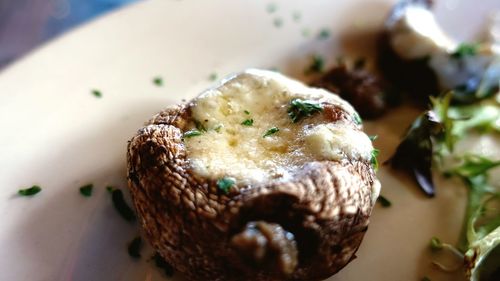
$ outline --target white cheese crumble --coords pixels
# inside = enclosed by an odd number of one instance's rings
[[[459,47],[459,43],[444,32],[432,12],[427,7],[417,4],[413,4],[396,11],[386,24],[386,28],[389,32],[390,36],[389,40],[392,48],[401,58],[408,60],[427,58],[429,67],[433,69],[438,79],[439,85],[442,90],[448,90],[466,84],[469,80],[480,79],[483,75],[495,57],[499,55],[498,51],[499,49],[495,37],[491,35],[490,42],[483,43],[478,54],[458,60],[451,56]],[[489,29],[493,32],[500,29],[498,25],[493,23]]]
[[[295,98],[303,99],[316,103],[327,102],[339,106],[354,118],[355,111],[349,104],[336,95],[320,89],[312,88],[274,72],[252,69],[227,78],[215,87],[206,91],[193,101],[191,108],[191,114],[201,130],[205,130],[201,135],[184,138],[189,160],[194,171],[204,177],[215,179],[227,176],[235,178],[239,183],[248,184],[273,180],[288,180],[295,170],[301,168],[303,164],[313,161],[352,159],[369,161],[373,147],[368,137],[357,127],[342,121],[332,123],[324,119],[323,113],[319,112],[296,123],[292,122],[287,112],[291,100]],[[265,137],[266,132],[273,127],[279,128],[277,132]],[[194,121],[189,129],[194,129],[196,125]],[[246,121],[247,125],[241,124]]]

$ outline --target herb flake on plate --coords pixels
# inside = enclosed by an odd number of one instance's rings
[[[41,187],[37,185],[33,185],[33,186],[29,188],[23,189],[18,190],[18,194],[22,196],[32,196],[40,192],[41,191]]]
[[[141,256],[140,252],[142,248],[142,238],[139,236],[137,236],[128,244],[127,249],[129,255],[134,258],[140,258]]]
[[[385,197],[381,195],[379,195],[378,199],[377,197],[377,202],[379,202],[382,207],[386,208],[392,206],[392,202],[390,201]]]
[[[102,92],[98,90],[95,90],[95,89],[91,91],[92,95],[97,98],[101,98],[102,96]]]
[[[319,32],[317,38],[320,40],[325,40],[329,38],[330,36],[330,31],[326,28],[322,28]]]
[[[305,72],[306,75],[318,73],[322,73],[324,69],[325,65],[325,59],[321,56],[316,54],[312,56],[310,64],[306,69]]]
[[[123,192],[119,189],[108,186],[107,189],[111,194],[112,198],[112,201],[116,211],[126,220],[130,222],[135,221],[136,217],[134,212],[126,202],[124,198]]]
[[[208,76],[208,80],[210,81],[214,81],[217,80],[218,76],[217,73],[214,72],[212,73]]]
[[[283,26],[283,19],[279,18],[275,18],[273,21],[273,25],[277,28],[279,28]]]
[[[90,197],[92,194],[93,188],[93,184],[88,184],[79,188],[80,194],[86,197]]]
[[[160,77],[155,77],[154,79],[153,77],[153,82],[156,86],[161,87],[159,86],[163,86],[163,79]]]

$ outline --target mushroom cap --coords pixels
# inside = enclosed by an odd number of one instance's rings
[[[215,179],[199,177],[191,168],[183,137],[190,120],[192,102],[169,108],[152,118],[129,142],[127,155],[129,187],[136,210],[145,235],[156,251],[177,270],[181,272],[190,280],[321,280],[334,274],[355,258],[355,254],[367,229],[371,212],[380,188],[370,161],[346,159],[339,161],[324,160],[308,162],[287,181],[274,181],[242,186],[235,185],[227,195],[218,189]],[[233,237],[244,230],[248,223],[256,221],[274,223],[293,234],[298,250],[298,264],[291,274],[284,275],[268,266],[260,266],[248,262],[231,242]],[[350,113],[333,104],[324,114],[329,114],[333,120],[342,119],[356,127]]]

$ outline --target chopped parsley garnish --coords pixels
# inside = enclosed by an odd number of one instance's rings
[[[142,248],[142,239],[140,236],[136,236],[128,245],[127,250],[129,255],[134,258],[140,258],[141,256],[140,252]]]
[[[373,149],[371,153],[371,159],[370,161],[375,171],[377,171],[379,167],[378,159],[377,158],[380,152],[378,149]]]
[[[279,132],[279,128],[275,127],[271,127],[273,128],[268,129],[264,135],[263,134],[263,138],[270,136],[278,132]]]
[[[453,58],[457,59],[461,59],[468,56],[473,56],[477,54],[478,52],[479,45],[477,44],[463,43],[458,46],[458,47],[450,56]]]
[[[269,3],[266,8],[267,12],[269,13],[273,13],[277,11],[277,5],[274,3]]]
[[[246,115],[250,115],[250,112],[248,110],[244,110],[244,112]]]
[[[29,188],[23,189],[18,190],[18,194],[22,196],[32,196],[40,192],[41,191],[41,187],[37,185],[33,185],[33,186]]]
[[[93,188],[93,184],[88,184],[86,185],[85,185],[79,188],[79,190],[81,194],[82,195],[86,197],[90,197],[92,194]]]
[[[208,130],[205,127],[202,123],[203,122],[197,121],[199,120],[194,120],[195,125],[196,129],[200,131],[201,132],[205,132]],[[207,121],[209,120],[204,120]]]
[[[323,57],[319,55],[312,56],[312,57],[310,65],[306,68],[305,73],[306,74],[310,74],[319,73],[323,72],[325,65],[325,61]]]
[[[301,99],[296,98],[291,100],[290,105],[287,111],[288,115],[291,119],[293,123],[296,123],[302,119],[306,117],[312,116],[314,114],[322,111],[323,107],[318,103]]]
[[[283,20],[280,18],[275,18],[273,22],[274,26],[278,28],[282,26],[283,24]]]
[[[247,119],[245,120],[241,123],[241,124],[245,126],[252,126],[254,121],[253,119]]]
[[[369,138],[372,142],[376,140],[378,137],[378,135],[371,135],[367,137],[369,137]]]
[[[220,132],[223,126],[224,125],[220,124],[214,127],[214,131],[218,132],[216,133],[220,133]]]
[[[157,86],[162,86],[163,84],[163,79],[160,77],[156,77],[153,79],[153,83]]]
[[[214,72],[210,74],[208,78],[210,81],[215,81],[218,77],[217,73]]]
[[[354,123],[357,125],[361,125],[362,124],[362,120],[358,113],[354,113],[353,116]]]
[[[97,90],[92,90],[91,92],[95,97],[100,98],[102,97],[102,95],[101,91]]]
[[[322,28],[318,34],[318,39],[323,40],[325,40],[329,38],[330,36],[330,31],[328,29],[324,28],[323,29]]]
[[[307,28],[304,28],[301,33],[303,37],[307,37],[306,38],[310,36],[311,35],[311,31]]]
[[[302,16],[300,12],[298,11],[296,11],[292,13],[292,18],[294,22],[298,22],[300,21]]]
[[[107,190],[110,192],[112,196],[112,201],[115,208],[120,215],[126,220],[130,222],[134,221],[136,218],[135,214],[125,201],[122,191],[119,189],[107,186]]]
[[[235,184],[235,180],[231,178],[227,177],[224,177],[224,178],[217,180],[216,184],[217,184],[218,189],[222,191],[223,193],[228,194],[231,187]]]
[[[379,202],[382,207],[386,208],[391,206],[392,204],[388,199],[381,195],[379,195],[378,199],[377,197],[377,202]]]
[[[202,135],[202,132],[198,131],[200,130],[192,129],[194,130],[190,130],[186,132],[185,132],[183,136],[186,138],[189,138]]]
[[[154,262],[157,267],[163,269],[165,275],[170,277],[173,276],[174,272],[174,268],[167,262],[165,260],[159,253],[156,253],[153,257]]]

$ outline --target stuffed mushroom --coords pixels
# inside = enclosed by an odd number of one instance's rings
[[[158,253],[190,280],[320,280],[333,275],[353,259],[367,229],[371,212],[380,190],[380,184],[375,175],[373,147],[369,138],[362,130],[361,119],[351,106],[336,95],[321,89],[311,88],[275,72],[252,69],[229,77],[189,102],[169,108],[155,116],[130,140],[128,147],[128,178],[131,195],[146,237]]]

